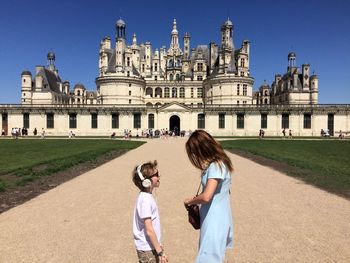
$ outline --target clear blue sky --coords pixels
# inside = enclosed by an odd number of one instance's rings
[[[350,103],[350,0],[321,1],[311,0],[278,1],[264,0],[231,1],[227,0],[215,1],[192,1],[188,0],[166,1],[123,1],[109,0],[99,1],[67,0],[52,1],[34,0],[1,1],[0,10],[0,103],[20,103],[20,75],[23,70],[29,70],[34,74],[35,65],[47,65],[46,54],[52,49],[56,55],[56,65],[63,80],[69,80],[72,86],[78,82],[84,84],[88,90],[96,90],[95,79],[98,73],[98,52],[100,42],[104,36],[108,35],[115,41],[115,23],[121,16],[127,24],[127,42],[131,44],[131,36],[135,31],[139,42],[151,41],[153,49],[165,45],[169,47],[173,18],[177,19],[178,29],[181,39],[185,31],[191,34],[191,47],[215,41],[220,44],[220,26],[229,16],[234,25],[234,42],[236,47],[240,47],[243,40],[248,39],[251,43],[251,55],[250,60],[251,76],[255,78],[254,91],[266,80],[271,85],[276,73],[284,74],[287,67],[287,56],[290,51],[296,52],[298,66],[307,63],[311,64],[311,72],[315,72],[319,77],[319,103]]]

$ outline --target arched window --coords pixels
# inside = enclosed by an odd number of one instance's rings
[[[153,97],[153,91],[151,87],[147,87],[146,90],[146,96],[149,95],[151,97]]]
[[[177,89],[178,88],[174,87],[172,89],[172,98],[177,98]]]
[[[172,81],[173,79],[173,74],[170,74],[169,76],[169,80]]]
[[[164,96],[165,98],[169,98],[169,89],[170,88],[166,87],[164,92]]]
[[[162,89],[159,87],[158,86],[155,90],[155,97],[159,96],[161,99],[162,95]]]
[[[268,99],[265,99],[264,102],[264,104],[268,104]]]
[[[153,104],[150,102],[149,102],[145,104],[147,105],[145,106],[149,107],[153,107]]]
[[[77,91],[77,96],[80,96],[80,90]]]

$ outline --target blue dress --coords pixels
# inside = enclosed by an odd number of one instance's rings
[[[195,263],[222,263],[224,259],[226,248],[233,248],[233,223],[230,202],[230,197],[231,175],[230,173],[222,163],[221,164],[222,171],[217,163],[212,162],[202,175],[202,186],[204,190],[208,179],[212,178],[219,179],[219,183],[211,201],[201,205],[200,210],[201,227],[200,231],[199,250]]]

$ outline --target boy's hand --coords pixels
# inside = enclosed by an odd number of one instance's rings
[[[162,263],[167,263],[168,262],[168,258],[167,255],[164,255],[159,257],[159,262]]]

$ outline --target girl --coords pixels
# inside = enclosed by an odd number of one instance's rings
[[[225,256],[225,252],[228,247],[233,248],[233,226],[230,202],[231,173],[233,169],[232,163],[219,143],[215,141],[211,135],[202,130],[196,130],[190,137],[186,144],[186,150],[191,163],[202,171],[201,182],[203,190],[201,194],[193,198],[189,198],[184,201],[185,206],[187,205],[200,204],[200,231],[199,250],[195,263],[201,263],[207,262],[214,263],[219,263],[223,262]]]
[[[161,232],[160,219],[156,202],[152,194],[153,188],[158,188],[160,184],[159,175],[157,168],[157,161],[145,163],[136,167],[133,172],[133,183],[139,188],[140,192],[137,198],[134,211],[133,224],[133,228],[134,242],[136,247],[139,263],[161,263],[168,262],[168,258],[165,254],[161,244]]]

